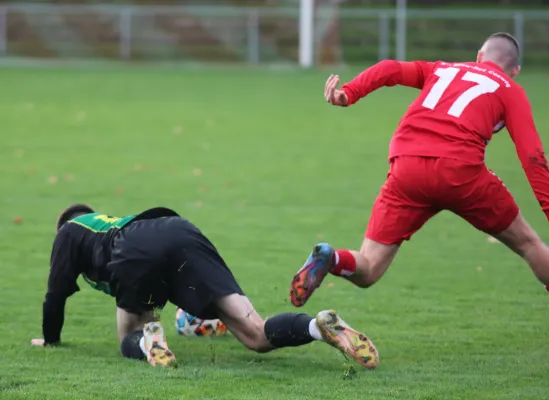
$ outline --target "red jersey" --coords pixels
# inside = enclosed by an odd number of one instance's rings
[[[413,61],[407,62],[385,60],[366,70],[342,87],[348,98],[348,106],[382,86],[403,85],[420,89],[421,93],[409,107],[392,138],[389,154],[390,159],[403,155],[449,158],[473,164],[484,163],[485,149],[493,134],[506,127],[515,145],[517,153],[532,189],[549,221],[549,171],[542,144],[534,123],[530,104],[523,88],[506,75],[500,67],[491,62],[466,62],[462,63]]]

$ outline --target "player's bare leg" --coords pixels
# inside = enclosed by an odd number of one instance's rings
[[[262,353],[271,351],[276,348],[267,340],[264,329],[265,322],[257,312],[248,298],[238,294],[232,294],[221,298],[217,300],[216,305],[219,311],[219,318],[227,327],[236,338],[247,348],[254,351]]]
[[[163,328],[159,321],[157,322],[153,311],[147,311],[140,315],[131,313],[117,307],[117,320],[119,337],[121,341],[121,352],[124,357],[138,359],[146,358],[149,364],[169,367],[175,365],[175,356],[168,347]]]
[[[520,212],[508,228],[502,232],[494,236],[526,261],[539,281],[545,285],[549,285],[549,247],[542,241],[538,235],[523,217]]]
[[[378,281],[385,273],[394,259],[400,246],[396,244],[387,245],[365,238],[359,252],[353,251],[348,251],[353,257],[353,259],[345,255],[346,250],[338,250],[335,255],[334,266],[329,273],[334,275],[343,277],[361,288],[368,288]]]
[[[307,344],[315,340],[322,340],[341,351],[367,368],[375,368],[380,360],[376,349],[372,342],[363,334],[353,329],[347,324],[333,311],[321,311],[315,319],[305,314],[287,313],[279,314],[265,320],[259,315],[247,297],[235,294],[222,297],[216,303],[220,318],[240,342],[249,349],[258,352],[268,352],[278,348],[299,346]]]
[[[319,286],[328,273],[343,277],[361,288],[369,287],[379,280],[387,270],[394,258],[399,248],[398,244],[387,245],[365,238],[360,251],[341,250],[335,251],[329,244],[321,243],[316,245],[303,267],[297,272],[292,281],[290,291],[290,297],[293,305],[297,307],[304,305],[311,295]]]
[[[145,324],[150,322],[154,322],[155,319],[153,311],[148,311],[141,314],[136,314],[130,313],[122,309],[117,307],[117,323],[118,335],[121,342],[128,334],[129,334],[137,330],[142,330]]]

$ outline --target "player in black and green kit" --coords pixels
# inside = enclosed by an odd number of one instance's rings
[[[346,353],[367,368],[376,368],[379,359],[375,347],[367,337],[351,328],[332,311],[321,311],[315,319],[305,314],[285,313],[263,320],[245,295],[213,244],[195,226],[172,210],[165,208],[155,208],[136,215],[119,218],[96,213],[86,205],[73,205],[60,214],[57,224],[57,234],[53,245],[47,293],[43,308],[43,339],[33,339],[33,345],[59,345],[64,319],[64,309],[67,298],[79,290],[77,280],[79,274],[94,288],[116,298],[117,320],[122,355],[131,358],[146,358],[153,365],[171,366],[176,359],[168,348],[161,323],[155,321],[153,311],[164,307],[168,301],[198,317],[206,319],[220,319],[244,346],[258,352],[267,352],[277,348],[299,346],[318,340],[322,340]]]

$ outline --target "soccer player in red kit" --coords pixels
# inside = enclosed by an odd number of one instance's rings
[[[540,138],[536,130],[529,101],[522,87],[513,81],[520,71],[518,43],[510,34],[496,33],[487,39],[478,53],[477,62],[403,62],[385,60],[367,69],[337,90],[340,77],[331,75],[325,85],[325,98],[331,105],[347,107],[381,87],[400,85],[416,88],[421,91],[402,119],[391,141],[389,153],[390,171],[374,206],[360,251],[336,250],[326,243],[317,244],[305,264],[292,279],[290,294],[292,304],[302,307],[328,273],[343,277],[360,287],[367,288],[379,280],[389,267],[403,241],[408,239],[441,210],[449,210],[466,220],[474,227],[497,238],[526,261],[537,278],[545,285],[549,285],[549,249],[525,220],[508,190],[501,180],[485,166],[485,148],[494,133],[506,127],[513,141],[526,176],[545,215],[549,220],[549,170]]]

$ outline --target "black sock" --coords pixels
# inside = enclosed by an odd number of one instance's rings
[[[146,358],[140,346],[140,340],[144,335],[142,330],[138,330],[125,336],[121,343],[120,348],[121,353],[124,357],[134,359],[144,359]]]
[[[310,343],[314,340],[309,333],[309,326],[310,322],[313,318],[305,314],[287,313],[283,313],[267,319],[265,323],[264,330],[266,337],[271,344],[277,348],[288,347],[295,347]]]

